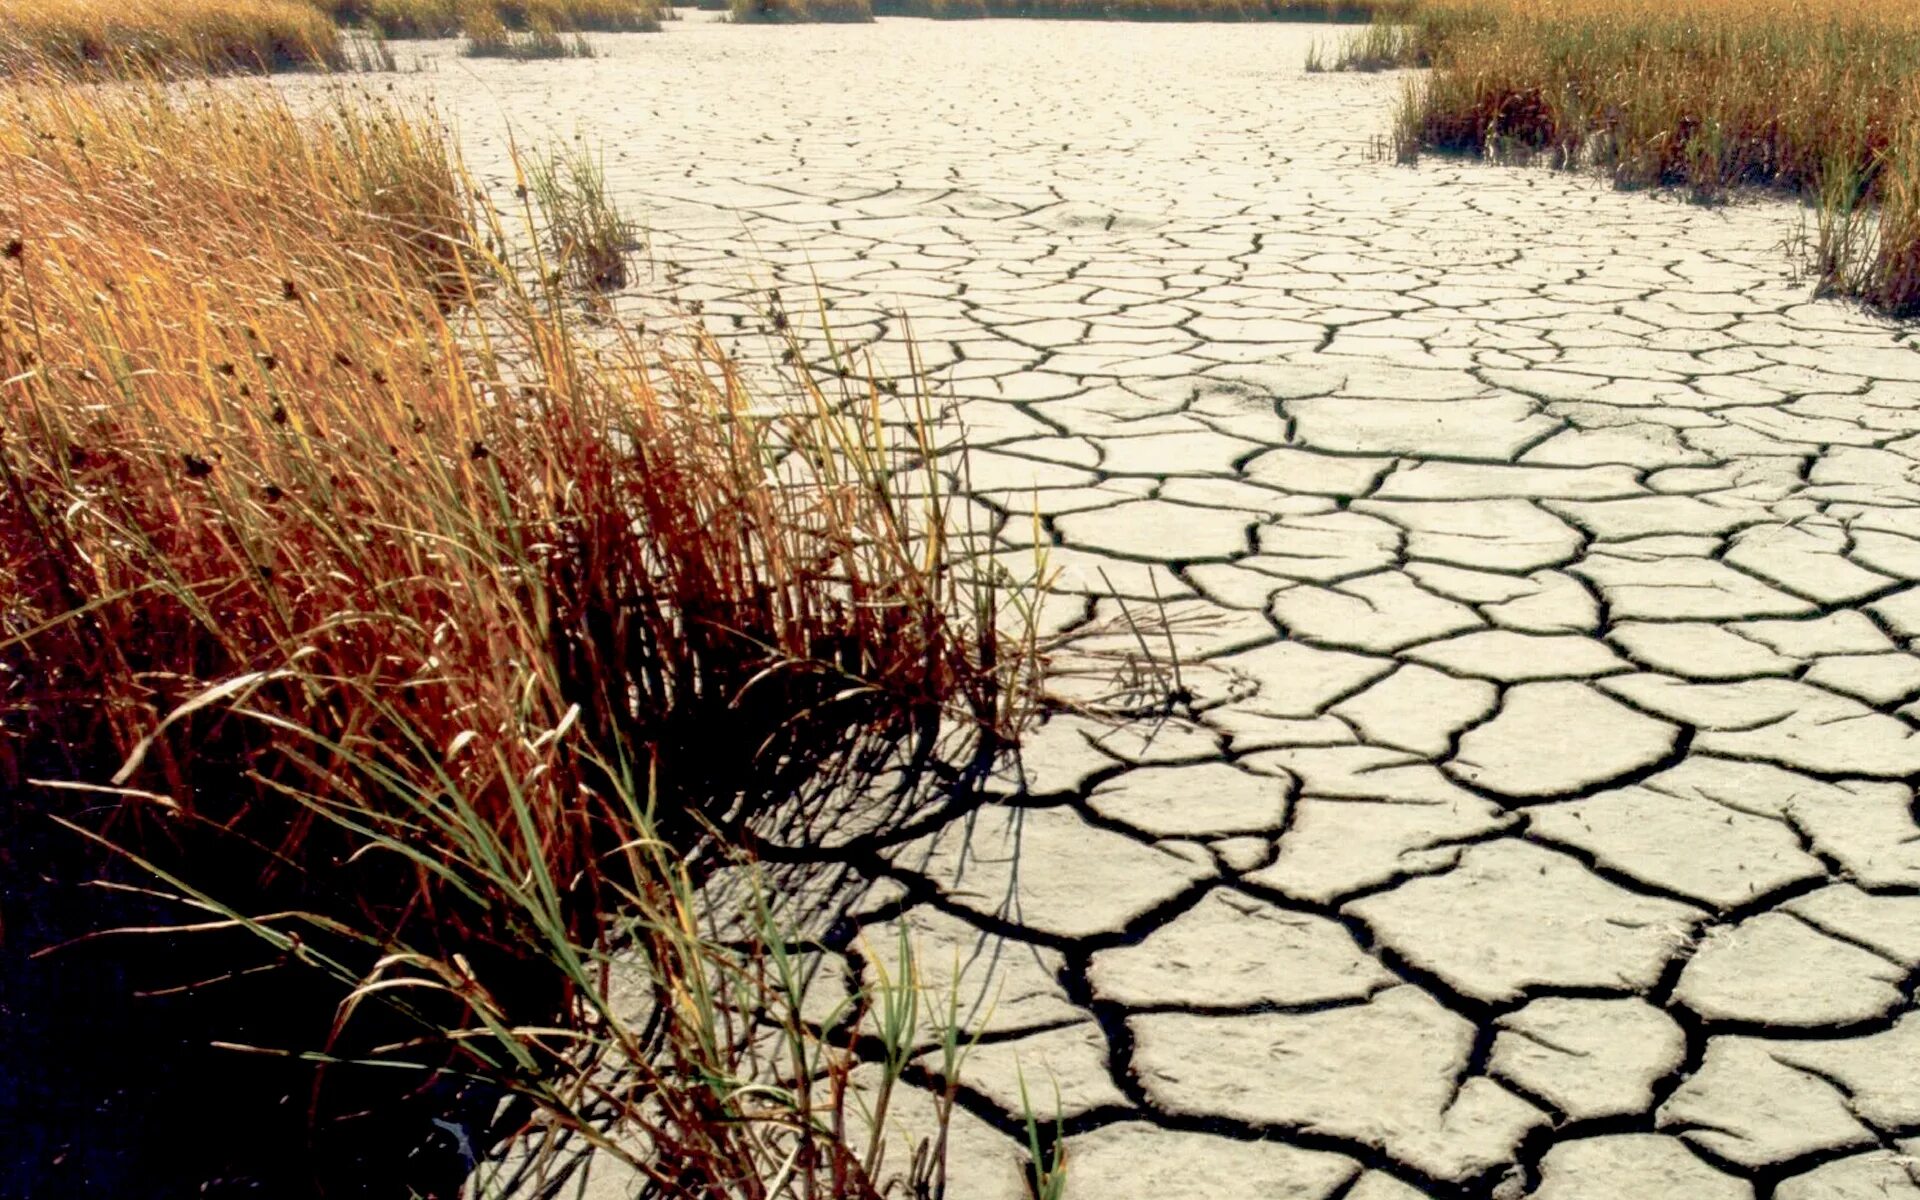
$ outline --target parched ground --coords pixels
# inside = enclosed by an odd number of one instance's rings
[[[885,22],[873,27],[761,29],[686,22],[662,36],[602,39],[594,62],[471,65],[433,47],[425,76],[482,174],[502,182],[503,113],[523,143],[577,133],[603,146],[618,195],[647,222],[662,274],[714,329],[761,349],[770,287],[799,320],[823,297],[839,337],[898,366],[907,325],[974,443],[972,486],[1018,561],[1039,517],[1065,588],[1170,600],[1194,715],[1151,727],[1056,719],[1033,738],[1023,792],[870,858],[869,955],[910,919],[938,979],[961,954],[981,1044],[966,1066],[954,1200],[1016,1197],[1021,1071],[1041,1108],[1065,1112],[1073,1200],[1404,1200],[1418,1196],[1558,1200],[1916,1200],[1904,1153],[1920,1150],[1920,834],[1911,787],[1920,759],[1920,358],[1906,329],[1810,297],[1784,252],[1800,216],[1772,201],[1709,210],[1545,171],[1377,161],[1400,78],[1305,75],[1314,27]]]

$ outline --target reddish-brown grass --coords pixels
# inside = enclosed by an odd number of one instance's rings
[[[759,947],[785,935],[769,923],[748,943],[714,941],[698,888],[735,846],[861,765],[892,764],[954,729],[985,750],[1010,728],[1024,655],[994,640],[995,595],[949,559],[938,487],[901,488],[901,461],[877,391],[830,394],[800,370],[787,406],[766,410],[710,340],[664,346],[575,322],[547,267],[504,248],[537,243],[483,210],[434,131],[408,115],[348,104],[310,121],[256,90],[106,90],[22,84],[0,108],[0,523],[0,782],[15,824],[55,822],[118,853],[199,920],[253,931],[288,970],[311,971],[344,1002],[331,1043],[292,1048],[425,1064],[487,1079],[575,1128],[611,1104],[639,1145],[672,1146],[670,1159],[632,1152],[668,1195],[749,1194],[791,1154],[845,1195],[868,1195],[865,1167],[810,1116],[766,1107],[732,1085],[765,983]],[[617,951],[654,997],[654,1018],[627,1024],[609,998]],[[407,1033],[369,1042],[359,1015],[377,1008]]]

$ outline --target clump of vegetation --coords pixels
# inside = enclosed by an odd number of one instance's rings
[[[1350,22],[1364,20],[1377,9],[1379,0],[874,0],[876,14],[945,18],[990,17],[1140,21],[1237,21],[1282,20]]]
[[[798,827],[868,773],[955,754],[984,762],[1018,727],[1032,644],[999,636],[1000,589],[953,550],[939,475],[916,426],[885,426],[878,386],[819,382],[796,360],[788,405],[765,408],[710,339],[660,349],[612,326],[574,326],[552,280],[532,280],[510,248],[557,224],[534,193],[516,218],[482,209],[437,132],[405,113],[343,105],[322,119],[299,119],[268,91],[21,88],[0,116],[0,684],[0,897],[55,941],[99,936],[108,911],[167,940],[167,970],[281,988],[246,1010],[255,1047],[310,1063],[293,1117],[382,1110],[362,1093],[336,1101],[343,1076],[508,1100],[508,1119],[578,1133],[620,1157],[664,1197],[754,1194],[876,1195],[880,1164],[844,1141],[843,1081],[862,1057],[858,1012],[827,1033],[796,1016],[789,932],[773,900],[748,905],[744,930],[709,901],[712,881],[745,870],[739,850]],[[785,1075],[765,1076],[766,1023],[788,1031]]]
[[[1608,172],[1621,186],[1678,186],[1704,202],[1745,184],[1782,188],[1806,197],[1819,211],[1817,264],[1828,286],[1902,315],[1920,311],[1920,148],[1911,134],[1920,120],[1920,10],[1900,0],[1860,0],[1816,7],[1789,0],[1703,0],[1678,7],[1649,0],[1420,0],[1397,28],[1373,28],[1350,50],[1349,66],[1432,65],[1431,78],[1409,91],[1398,126],[1401,158],[1432,149],[1547,161]]]
[[[543,21],[559,29],[573,31],[612,32],[657,31],[661,20],[671,18],[671,7],[657,0],[492,0],[494,11],[510,25],[530,25]]]
[[[347,35],[343,40],[344,56],[349,69],[362,72],[391,72],[399,70],[398,60],[386,38],[376,30]]]
[[[1376,7],[1370,0],[985,0],[990,15],[1063,19],[1100,19],[1146,21],[1255,21],[1278,20],[1317,21],[1354,21],[1366,19]]]
[[[593,49],[582,34],[564,36],[543,20],[536,21],[525,31],[511,30],[490,13],[482,13],[466,22],[466,39],[460,52],[469,57],[495,57],[522,60],[593,57]]]
[[[593,53],[580,32],[656,31],[671,9],[659,0],[0,0],[0,73],[53,70],[63,74],[87,73],[107,77],[130,73],[205,74],[307,68],[393,69],[385,38],[468,36],[467,53],[521,58],[584,57]],[[344,36],[336,21],[363,30],[361,36]]]
[[[880,0],[874,7],[877,15],[911,15],[943,20],[968,19],[981,19],[990,15],[986,0]]]
[[[873,21],[875,13],[869,0],[730,0],[728,11],[732,21],[740,23],[860,23]]]
[[[0,72],[51,68],[62,72],[189,71],[206,72],[261,71],[300,66],[340,66],[343,62],[338,29],[306,0],[0,0]]]
[[[1335,70],[1374,72],[1410,66],[1430,66],[1430,43],[1434,26],[1411,24],[1383,15],[1339,42],[1330,62]],[[1328,62],[1320,44],[1316,43],[1309,53],[1308,70],[1327,70]]]
[[[571,145],[551,149],[533,160],[527,170],[528,180],[546,223],[546,242],[555,260],[554,267],[576,286],[591,291],[615,290],[627,285],[627,255],[637,247],[638,229],[622,214],[608,186],[601,158],[577,138]]]
[[[491,11],[468,0],[310,0],[339,23],[376,30],[389,38],[443,37],[454,36],[461,32],[466,16],[473,11]]]
[[[658,0],[312,0],[339,22],[375,29],[387,37],[450,37],[465,33],[471,38],[477,29],[488,34],[496,27],[523,34],[543,29],[564,33],[657,31],[670,9]]]

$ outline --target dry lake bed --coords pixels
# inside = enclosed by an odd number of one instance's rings
[[[695,14],[660,35],[598,38],[593,61],[474,64],[435,44],[397,87],[433,93],[481,178],[505,187],[508,127],[523,146],[577,135],[602,148],[618,200],[647,227],[652,261],[631,290],[676,298],[749,357],[764,353],[769,290],[807,327],[824,301],[837,339],[902,370],[908,334],[972,446],[970,486],[1015,561],[1041,530],[1073,616],[1115,617],[1117,594],[1172,617],[1191,711],[1157,724],[1056,718],[1029,739],[1026,786],[956,822],[870,854],[869,957],[909,920],[934,975],[962,961],[967,995],[985,995],[954,1134],[953,1200],[1021,1197],[1021,1075],[1042,1111],[1064,1113],[1073,1200],[1516,1200],[1873,1200],[1920,1197],[1903,1156],[1920,1148],[1920,836],[1912,791],[1920,755],[1920,356],[1909,329],[1811,295],[1791,265],[1800,211],[1773,200],[1706,208],[1549,170],[1380,160],[1403,77],[1306,74],[1307,48],[1333,27],[882,20],[866,27],[734,28]]]

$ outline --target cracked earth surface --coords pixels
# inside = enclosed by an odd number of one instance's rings
[[[1192,711],[1149,728],[1056,717],[1030,739],[1024,786],[949,824],[859,852],[874,885],[845,969],[870,970],[904,920],[934,974],[982,996],[953,1139],[956,1200],[1020,1197],[1021,1073],[1048,1111],[1057,1081],[1076,1199],[1406,1200],[1416,1196],[1559,1200],[1920,1200],[1905,1156],[1920,1150],[1920,839],[1912,787],[1920,762],[1920,356],[1908,330],[1808,296],[1782,250],[1799,217],[1772,201],[1709,210],[1544,171],[1377,163],[1367,143],[1387,127],[1397,79],[1303,74],[1315,28],[884,22],[869,28],[741,29],[688,21],[657,38],[605,38],[597,61],[525,67],[465,64],[436,49],[427,79],[482,175],[503,179],[501,113],[523,138],[579,131],[603,145],[617,193],[646,220],[663,277],[719,333],[760,354],[769,287],[797,314],[827,301],[837,337],[899,369],[908,319],[927,368],[970,431],[974,504],[1017,562],[1039,526],[1071,601],[1056,622],[1114,616],[1108,591],[1170,600]]]

